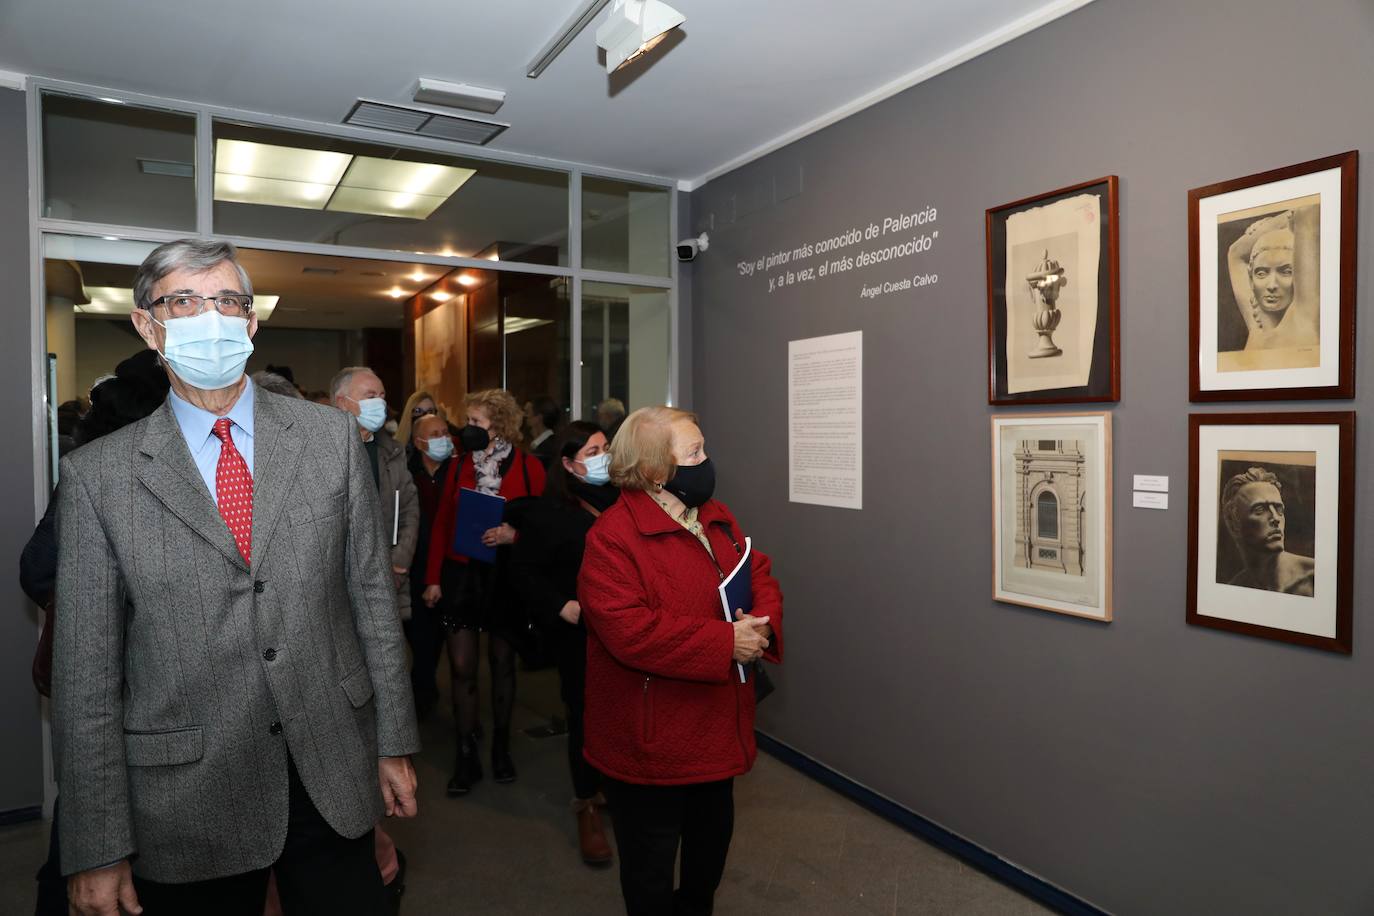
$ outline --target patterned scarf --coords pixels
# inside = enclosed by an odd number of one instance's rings
[[[513,452],[511,444],[502,439],[494,438],[486,451],[473,453],[474,466],[478,491],[490,495],[498,495],[502,480],[500,467],[502,462]]]

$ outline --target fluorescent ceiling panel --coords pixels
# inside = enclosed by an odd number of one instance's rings
[[[425,219],[475,174],[475,170],[432,163],[419,163],[358,156],[348,168],[328,205],[327,210],[419,219]]]
[[[215,174],[215,199],[222,201],[321,210],[353,158],[350,154],[271,145],[246,141],[222,139],[216,141]]]
[[[133,289],[117,287],[86,287],[86,292],[91,301],[89,304],[75,306],[74,310],[80,314],[108,316],[128,316],[133,308]],[[280,297],[272,295],[255,295],[253,308],[260,322],[268,320],[280,301]]]

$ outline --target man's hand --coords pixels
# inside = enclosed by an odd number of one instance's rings
[[[734,647],[733,658],[738,663],[750,663],[759,658],[768,644],[768,639],[760,632],[766,628],[770,618],[747,616],[734,623]]]
[[[379,780],[384,802],[386,816],[413,817],[417,814],[418,809],[416,797],[417,778],[409,757],[379,757]]]
[[[575,600],[570,600],[559,610],[559,617],[566,622],[572,625],[577,625],[580,619],[581,609],[579,602]]]
[[[398,591],[405,585],[407,575],[410,570],[394,566],[392,567],[394,588]]]
[[[126,859],[114,865],[85,871],[72,875],[68,880],[68,896],[71,913],[75,916],[118,916],[122,913],[137,914],[143,913],[133,883],[130,865]]]
[[[422,598],[427,607],[433,608],[442,598],[442,593],[439,585],[430,585],[423,591]]]

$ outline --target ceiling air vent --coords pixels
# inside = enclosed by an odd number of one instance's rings
[[[440,114],[424,109],[401,106],[360,99],[343,120],[346,124],[460,142],[475,145],[484,145],[507,128],[508,124],[458,116]]]

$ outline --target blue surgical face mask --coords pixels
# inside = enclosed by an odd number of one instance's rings
[[[387,408],[386,401],[381,398],[369,398],[358,400],[349,397],[359,406],[360,411],[356,418],[359,425],[364,429],[373,433],[377,432],[386,423]]]
[[[609,469],[610,457],[609,453],[604,452],[597,455],[588,457],[582,462],[587,471],[586,475],[577,475],[580,480],[591,485],[600,486],[609,483]]]
[[[453,455],[454,447],[452,439],[447,436],[429,438],[423,452],[433,461],[441,462]]]
[[[218,390],[230,386],[242,376],[247,361],[254,349],[247,332],[249,323],[247,318],[223,316],[213,308],[198,315],[161,322],[151,319],[165,329],[165,340],[160,355],[180,379],[192,387],[202,390]]]

